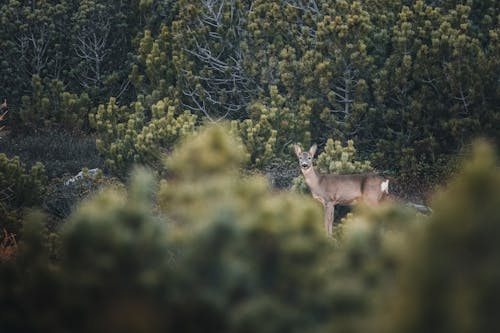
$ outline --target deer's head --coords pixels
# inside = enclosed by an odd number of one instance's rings
[[[302,151],[302,149],[296,144],[295,143],[294,148],[295,152],[299,160],[299,164],[302,170],[307,170],[313,166],[313,159],[316,152],[317,146],[315,143],[309,150],[310,151]]]

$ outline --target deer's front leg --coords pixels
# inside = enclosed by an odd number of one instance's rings
[[[334,209],[335,205],[331,202],[327,202],[324,206],[325,209],[324,214],[324,225],[327,235],[331,236],[333,231],[334,213]]]

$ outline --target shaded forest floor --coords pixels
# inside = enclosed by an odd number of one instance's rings
[[[57,178],[78,173],[83,168],[104,168],[104,160],[99,154],[95,145],[95,138],[91,136],[82,134],[74,134],[63,131],[42,132],[36,133],[14,133],[4,129],[0,134],[0,152],[6,153],[8,157],[19,156],[21,160],[26,166],[30,167],[37,162],[43,163],[49,179]]]

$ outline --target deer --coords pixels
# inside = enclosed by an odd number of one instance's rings
[[[336,205],[351,205],[361,203],[371,206],[378,206],[388,194],[389,188],[389,180],[374,173],[346,174],[322,174],[317,172],[313,165],[313,159],[317,149],[316,143],[310,147],[309,151],[304,151],[295,143],[294,149],[299,161],[300,169],[304,177],[306,183],[314,199],[318,200],[323,205],[324,211],[324,227],[327,235],[332,235],[334,219],[334,211]]]

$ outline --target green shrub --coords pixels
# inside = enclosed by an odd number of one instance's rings
[[[115,98],[110,98],[108,105],[100,105],[96,113],[90,116],[90,122],[97,132],[96,146],[106,159],[106,166],[120,175],[125,175],[133,163],[137,163],[150,166],[157,170],[160,169],[161,152],[171,149],[172,145],[180,138],[194,132],[196,117],[188,111],[181,111],[178,101],[165,98],[152,105],[149,118],[144,105],[141,101],[133,102],[130,107],[124,106],[118,106]]]
[[[488,332],[497,331],[499,327],[497,314],[500,310],[500,270],[498,264],[500,260],[500,171],[492,147],[482,141],[474,145],[473,153],[457,177],[444,192],[437,196],[433,205],[434,213],[425,229],[413,237],[397,286],[392,294],[386,294],[382,302],[379,332]]]
[[[58,80],[43,79],[37,75],[33,75],[32,80],[32,94],[22,96],[22,105],[19,114],[21,119],[22,125],[32,128],[39,129],[45,129],[57,126],[61,126],[68,130],[77,130],[88,129],[88,114],[90,113],[91,103],[89,96],[85,93],[79,95],[66,91],[64,87],[64,83]]]
[[[2,152],[0,155],[0,230],[4,228],[9,232],[17,233],[20,227],[16,220],[19,218],[20,214],[17,210],[24,207],[30,207],[38,205],[42,202],[42,197],[46,189],[47,179],[43,164],[37,163],[28,170],[18,157],[10,159]]]
[[[33,215],[27,219],[16,259],[0,263],[0,319],[3,329],[10,332],[147,332],[170,331],[239,332],[420,332],[424,331],[483,332],[496,331],[499,287],[499,198],[500,178],[491,148],[481,145],[471,162],[435,205],[432,218],[418,217],[409,209],[388,205],[375,210],[362,210],[347,219],[332,242],[321,229],[321,208],[310,198],[294,193],[272,193],[261,176],[244,177],[238,172],[246,153],[234,147],[232,139],[219,126],[200,130],[200,137],[188,138],[167,161],[172,178],[162,182],[157,196],[161,215],[154,213],[154,196],[158,188],[148,170],[134,172],[127,190],[117,189],[102,192],[80,205],[57,238],[45,231],[43,216]],[[181,166],[190,161],[197,161],[199,168]]]
[[[295,112],[295,106],[291,106],[287,101],[286,97],[279,93],[278,87],[274,86],[269,86],[269,98],[255,101],[249,106],[249,113],[250,117],[248,119],[232,122],[232,131],[240,136],[250,156],[250,162],[252,166],[259,167],[265,166],[274,158],[281,157],[292,140],[309,143],[311,139],[310,126],[310,119],[312,108],[306,101],[301,100]]]

